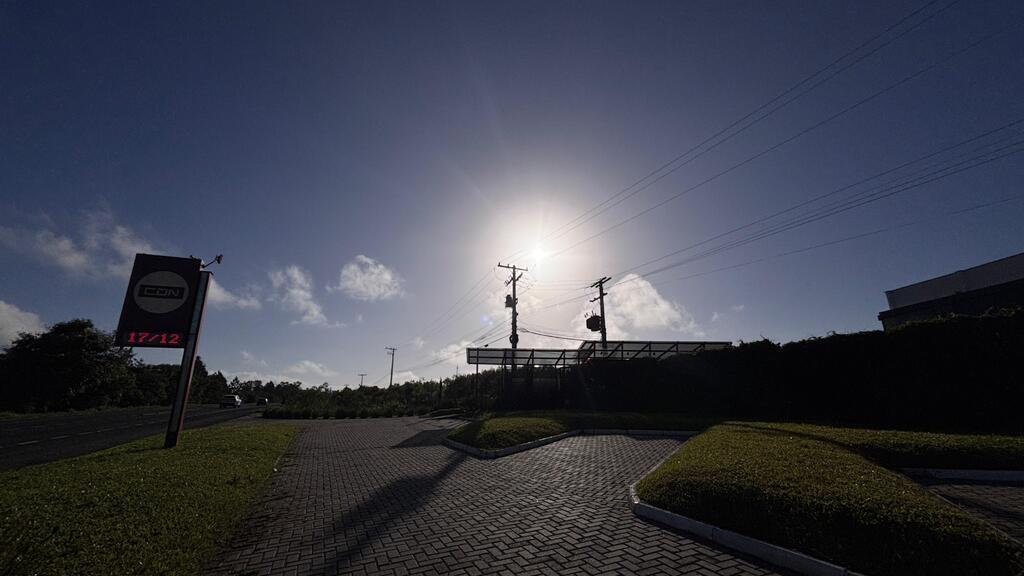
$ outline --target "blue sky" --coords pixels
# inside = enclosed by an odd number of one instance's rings
[[[594,308],[582,287],[612,274],[607,316],[612,337],[653,339],[780,340],[876,328],[885,290],[1024,250],[1024,157],[1019,152],[1024,119],[1024,5],[1014,0],[911,2],[353,2],[293,3],[5,2],[0,9],[0,167],[0,338],[74,317],[89,317],[106,330],[115,326],[133,253],[140,251],[209,257],[223,252],[199,353],[224,373],[344,385],[387,382],[385,346],[398,346],[398,379],[445,376],[466,369],[462,348],[473,341],[500,346],[508,334],[501,261],[530,267],[521,286],[521,325],[561,337],[587,337],[582,316]],[[930,182],[765,237],[750,237],[776,218],[685,251],[681,249],[944,149],[951,149],[778,217],[797,216],[855,193],[941,176]],[[602,212],[593,209],[651,172],[824,67],[805,87],[821,84],[714,148],[668,168],[656,182]],[[523,333],[520,346],[574,347],[577,342]],[[149,361],[176,361],[176,352],[146,351]],[[825,67],[868,41],[838,65]]]

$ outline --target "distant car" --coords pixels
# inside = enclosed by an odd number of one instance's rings
[[[224,395],[220,402],[220,408],[229,407],[234,408],[242,406],[242,399],[237,395]]]
[[[268,399],[266,398],[258,398],[256,401],[256,406],[258,407],[263,406],[267,406],[268,404]]]

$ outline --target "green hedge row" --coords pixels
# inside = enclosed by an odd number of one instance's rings
[[[596,362],[563,376],[559,396],[551,407],[596,410],[666,411],[771,420],[847,423],[883,427],[1024,433],[1020,409],[1024,404],[1024,313],[1017,311],[981,317],[958,317],[909,325],[891,332],[880,331],[833,335],[780,345],[766,340],[690,356],[679,356],[662,361]],[[531,390],[512,400],[509,407],[524,408],[544,397],[541,390]]]

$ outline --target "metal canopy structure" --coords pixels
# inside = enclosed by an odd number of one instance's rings
[[[732,347],[732,342],[722,341],[607,341],[607,347],[603,347],[600,341],[585,341],[577,350],[580,362],[584,362],[590,359],[629,360],[641,358],[661,359],[667,357],[680,354],[693,354],[706,350],[723,349]]]
[[[474,364],[511,366],[515,365],[526,366],[565,366],[578,364],[578,350],[572,349],[522,349],[500,348],[467,348],[467,364]]]
[[[526,366],[551,366],[556,367],[580,364],[596,359],[623,361],[644,358],[660,359],[679,354],[694,354],[701,351],[728,348],[732,346],[731,342],[715,341],[609,341],[604,348],[600,341],[585,341],[576,349],[522,349],[500,348],[467,348],[467,363],[477,365]]]

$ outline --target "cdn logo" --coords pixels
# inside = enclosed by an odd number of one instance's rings
[[[139,279],[133,292],[134,301],[139,308],[147,312],[155,314],[164,314],[172,312],[182,306],[188,298],[189,292],[188,283],[177,273],[169,271],[157,271],[146,275]]]

